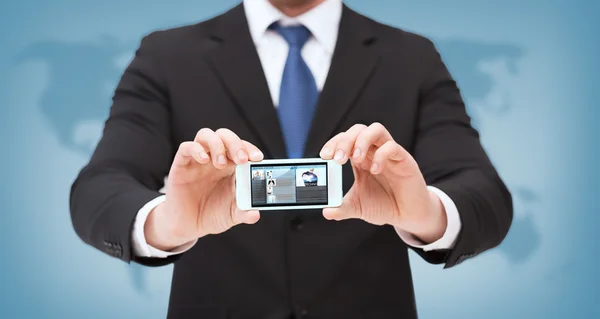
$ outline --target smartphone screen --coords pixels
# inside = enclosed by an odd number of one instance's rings
[[[253,207],[278,206],[326,205],[328,204],[327,167],[327,163],[303,163],[298,165],[288,164],[250,164],[251,184],[251,201]]]

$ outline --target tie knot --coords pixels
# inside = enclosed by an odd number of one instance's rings
[[[291,47],[297,47],[302,48],[311,35],[311,32],[306,27],[302,25],[286,26],[281,26],[277,21],[269,27],[274,30],[280,34],[286,41]]]

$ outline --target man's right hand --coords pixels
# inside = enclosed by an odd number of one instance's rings
[[[147,243],[153,247],[167,251],[209,234],[221,233],[240,223],[252,224],[257,222],[260,216],[258,211],[243,211],[237,208],[235,197],[235,166],[249,161],[259,161],[263,159],[263,154],[257,147],[246,141],[241,140],[236,134],[227,129],[212,130],[205,127],[199,131],[193,141],[182,143],[175,156],[166,184],[166,201],[155,208],[149,215],[144,226],[144,231]]]

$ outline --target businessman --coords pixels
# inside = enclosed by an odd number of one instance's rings
[[[512,203],[510,195],[481,146],[477,133],[471,126],[459,90],[430,40],[374,21],[349,9],[339,0],[248,0],[219,16],[197,24],[153,33],[145,37],[118,85],[104,133],[90,161],[73,184],[70,204],[74,229],[85,242],[119,259],[155,267],[175,262],[168,318],[417,318],[408,251],[410,247],[428,262],[452,267],[502,242],[512,221]],[[234,165],[269,158],[319,157],[344,163],[343,184],[345,195],[341,207],[322,210],[262,212],[238,210],[235,201]],[[166,194],[159,193],[167,174]]]

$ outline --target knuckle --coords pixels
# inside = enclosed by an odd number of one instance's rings
[[[198,133],[199,134],[209,134],[214,132],[209,128],[203,128],[199,130]]]
[[[324,146],[333,147],[341,140],[341,137],[343,133],[340,133],[336,135],[328,141],[327,142]]]
[[[362,130],[366,128],[367,128],[367,126],[361,123],[357,123],[359,124],[354,124],[351,128],[351,130]]]
[[[241,141],[237,135],[230,130],[225,128],[221,128],[216,131],[216,133],[220,138],[223,142],[229,145],[241,143]]]
[[[216,130],[215,133],[219,135],[226,135],[230,133],[231,131],[228,129],[224,128],[220,128]]]
[[[339,139],[344,137],[345,136],[345,132],[341,132],[337,134],[332,138],[332,140],[335,139]]]
[[[353,146],[355,144],[354,141],[347,139],[346,139],[339,143],[339,148],[341,148],[347,150]]]
[[[208,136],[210,134],[214,132],[211,129],[207,128],[203,128],[199,130],[196,135],[196,139],[200,139],[204,136]]]
[[[185,141],[187,142],[183,142],[179,145],[178,150],[180,151],[184,150],[189,147],[192,143],[193,142]]]
[[[222,154],[226,152],[226,148],[223,143],[219,143],[210,148],[215,154]]]
[[[368,144],[369,142],[369,134],[366,132],[364,132],[360,134],[356,137],[356,140],[355,144]]]
[[[394,149],[396,144],[393,140],[389,140],[384,143],[382,147],[386,147],[384,148],[392,150]]]
[[[349,144],[349,136],[346,134],[340,138],[337,142],[338,147],[347,146],[345,145]]]
[[[371,124],[370,127],[371,128],[375,130],[381,130],[383,129],[384,131],[385,127],[379,122],[375,122]]]

